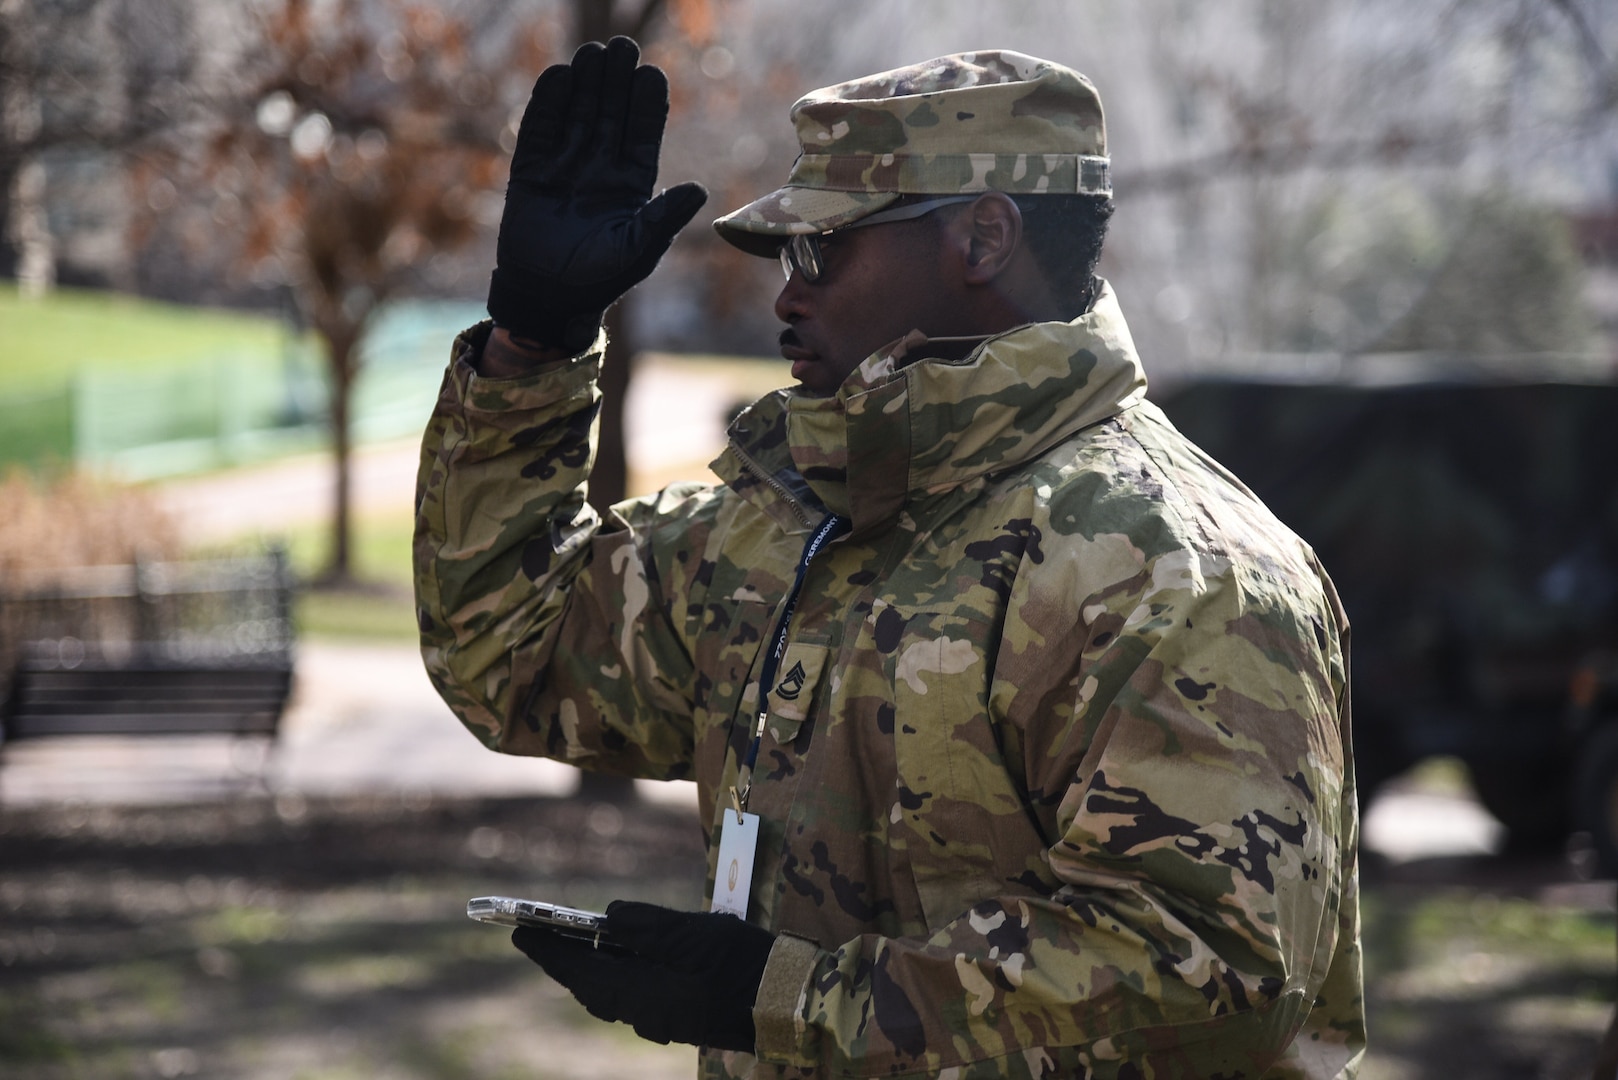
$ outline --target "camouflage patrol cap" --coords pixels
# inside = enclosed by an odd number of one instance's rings
[[[788,235],[820,232],[848,225],[910,194],[950,195],[994,190],[1015,194],[1111,194],[1102,105],[1094,85],[1083,75],[1065,66],[1012,51],[991,50],[950,55],[813,91],[795,102],[791,112],[801,149],[785,186],[713,222],[723,239],[749,253],[771,257]]]

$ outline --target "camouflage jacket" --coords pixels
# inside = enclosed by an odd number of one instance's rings
[[[599,352],[518,380],[480,380],[465,359],[486,328],[461,338],[423,445],[415,557],[425,661],[436,686],[468,727],[490,747],[638,777],[695,779],[711,820],[710,879],[725,795],[750,742],[762,652],[809,531],[830,508],[850,515],[854,529],[811,563],[780,671],[797,669],[795,696],[773,695],[749,807],[763,818],[748,919],[780,933],[755,1005],[758,1057],[704,1050],[702,1076],[1351,1077],[1364,1043],[1356,869],[1357,820],[1348,732],[1345,616],[1311,551],[1144,399],[1145,380],[1110,289],[1075,323],[1030,325],[989,340],[964,361],[922,360],[900,368],[893,353],[873,355],[830,400],[773,393],[739,417],[716,468],[723,485],[682,485],[621,505],[602,522],[584,505]]]

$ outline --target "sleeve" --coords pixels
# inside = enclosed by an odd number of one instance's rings
[[[687,777],[692,754],[692,657],[682,634],[684,597],[696,587],[688,572],[692,535],[712,519],[705,487],[692,484],[619,505],[604,523],[585,502],[599,398],[596,382],[605,337],[579,357],[520,378],[481,379],[468,361],[490,332],[487,322],[460,337],[421,447],[413,552],[417,612],[425,665],[437,690],[466,726],[486,745],[501,752],[552,757],[593,770],[658,779]]]
[[[1021,768],[1034,804],[1050,796],[1044,882],[1016,881],[924,938],[859,937],[831,950],[788,939],[772,955],[756,1009],[762,1058],[852,1077],[959,1069],[962,1076],[1198,1077],[1263,1074],[1284,1056],[1321,992],[1339,945],[1339,910],[1353,889],[1354,798],[1345,770],[1346,676],[1329,586],[1311,573],[1277,579],[1219,557],[1178,550],[1150,557],[1124,537],[1097,537],[1084,557],[1092,564],[1111,558],[1126,567],[1115,587],[1080,591],[1070,613],[1051,598],[1073,582],[1050,568],[1022,578],[1001,641],[991,718],[1007,731],[1006,768]]]

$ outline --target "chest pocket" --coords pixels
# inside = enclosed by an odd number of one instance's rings
[[[996,629],[990,622],[955,610],[909,612],[890,656],[889,670],[894,706],[893,738],[899,796],[890,821],[890,837],[905,850],[930,929],[957,918],[978,901],[1004,893],[1026,859],[1039,857],[1024,841],[1027,828],[1022,796],[1007,767],[987,704]]]
[[[788,644],[782,656],[775,685],[769,692],[769,713],[766,723],[767,730],[776,743],[787,746],[797,739],[803,724],[810,716],[820,687],[829,654],[828,645],[810,642],[795,641]]]

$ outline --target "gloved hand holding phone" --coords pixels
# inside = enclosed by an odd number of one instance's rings
[[[751,1052],[756,1044],[752,1008],[776,935],[729,914],[684,912],[638,902],[615,901],[606,908],[608,937],[624,951],[605,950],[550,929],[522,926],[513,931],[512,942],[573,994],[599,1020],[628,1022],[641,1037],[660,1043],[674,1042]]]

